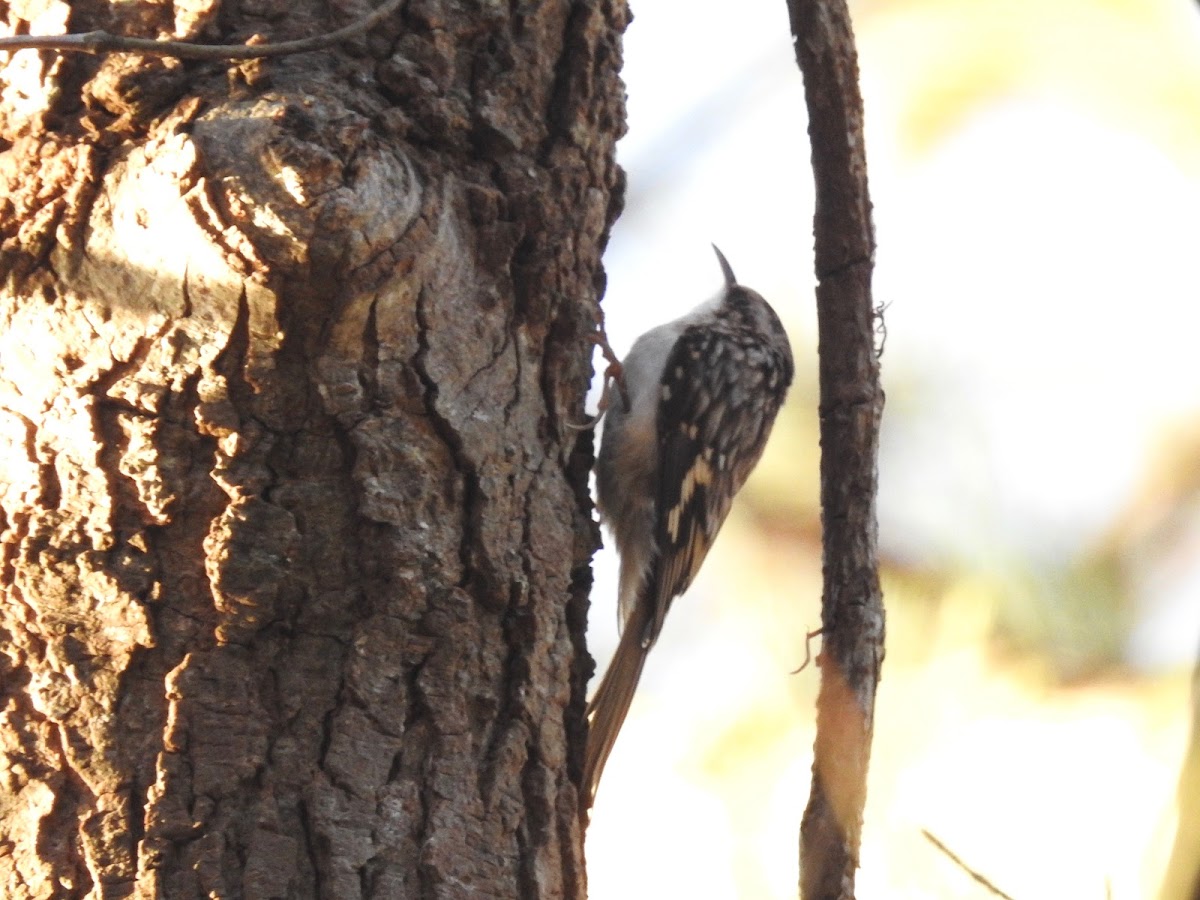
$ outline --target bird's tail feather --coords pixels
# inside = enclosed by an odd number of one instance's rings
[[[639,616],[636,610],[625,625],[616,651],[587,709],[589,732],[586,750],[583,783],[587,808],[592,806],[603,770],[629,709],[645,663],[649,648],[643,646],[644,630],[644,612]]]

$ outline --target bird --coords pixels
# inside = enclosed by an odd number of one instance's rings
[[[658,639],[671,603],[691,585],[727,516],[733,500],[760,459],[795,372],[789,339],[776,312],[759,293],[739,284],[726,257],[713,245],[725,282],[719,294],[682,316],[648,331],[636,340],[615,373],[622,392],[603,409],[604,423],[596,466],[597,506],[619,552],[618,615],[620,638],[615,653],[587,707],[588,732],[582,783],[584,810],[593,806],[602,773],[627,714],[650,650]]]

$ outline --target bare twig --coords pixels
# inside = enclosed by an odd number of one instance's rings
[[[875,334],[878,339],[876,350],[876,359],[882,359],[886,345],[888,334],[886,322],[884,315],[891,303],[881,303],[875,306],[873,312],[875,324]]]
[[[389,0],[368,15],[347,26],[327,34],[297,40],[275,43],[228,45],[212,45],[121,36],[102,31],[60,35],[25,35],[0,37],[0,52],[13,52],[21,50],[45,50],[94,54],[121,52],[199,60],[233,60],[277,57],[321,50],[362,34],[396,11],[405,0]]]
[[[824,630],[823,628],[807,631],[805,642],[805,658],[801,665],[789,674],[795,675],[804,671],[812,661],[811,643],[813,639],[823,634]]]
[[[978,883],[995,896],[1011,900],[1015,899],[1000,889],[987,878],[967,864],[935,836],[925,828],[920,831],[924,837]]]

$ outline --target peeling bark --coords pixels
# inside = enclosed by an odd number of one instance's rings
[[[14,54],[0,83],[0,313],[0,894],[8,898],[583,897],[586,892],[576,795],[588,660],[583,644],[590,555],[597,541],[587,491],[591,437],[572,432],[589,378],[593,310],[604,285],[599,259],[623,192],[612,149],[623,123],[619,36],[628,16],[621,0],[492,6],[413,0],[396,19],[340,51],[231,66],[152,59]],[[259,31],[279,40],[335,28],[365,12],[364,4],[296,4],[120,4],[36,0],[4,10],[6,30],[90,30],[235,42]]]

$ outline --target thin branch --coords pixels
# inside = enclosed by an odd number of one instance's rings
[[[1015,900],[1010,895],[1004,892],[983,875],[969,866],[928,830],[922,828],[921,832],[924,837],[978,883],[995,896],[1010,900]]]
[[[883,407],[875,329],[878,315],[871,293],[874,240],[863,133],[863,106],[858,84],[857,54],[846,0],[787,0],[796,58],[803,74],[816,193],[814,232],[818,342],[823,567],[821,672],[811,790],[800,828],[800,893],[803,900],[853,900],[861,841],[874,720],[875,697],[884,654],[885,614],[878,573],[876,497],[878,481],[879,428]]]
[[[202,60],[236,60],[286,56],[325,49],[364,33],[399,9],[406,0],[389,0],[368,15],[342,28],[327,34],[278,43],[227,45],[212,45],[121,36],[99,30],[77,34],[55,35],[27,35],[0,37],[0,52],[13,52],[21,50],[45,50],[94,54],[129,52],[143,55]]]

